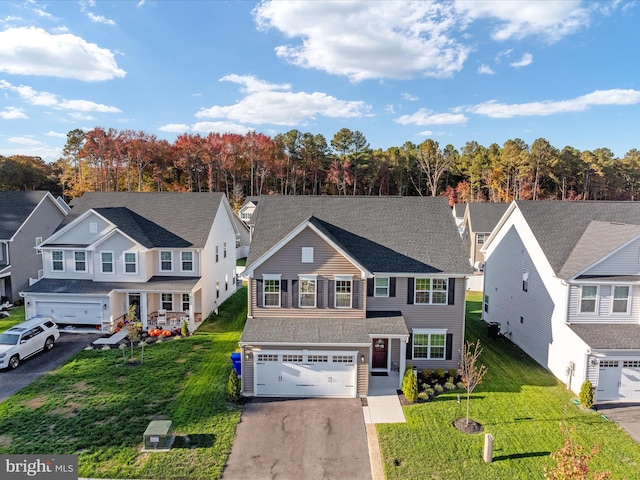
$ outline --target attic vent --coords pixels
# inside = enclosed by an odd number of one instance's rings
[[[90,222],[89,225],[89,233],[92,234],[97,234],[98,232],[98,224],[95,222]]]

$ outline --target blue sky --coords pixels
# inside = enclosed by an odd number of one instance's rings
[[[9,0],[0,2],[0,155],[38,155],[51,162],[60,156],[69,130],[95,127],[140,130],[172,142],[181,133],[246,132],[252,130],[272,136],[292,129],[324,135],[329,142],[341,127],[362,132],[372,148],[387,148],[432,138],[443,147],[450,144],[459,149],[472,139],[486,146],[519,137],[529,144],[541,136],[560,149],[567,145],[582,150],[609,147],[618,158],[640,145],[640,70],[638,59],[640,40],[640,5],[635,1],[480,1],[262,1],[27,1]]]

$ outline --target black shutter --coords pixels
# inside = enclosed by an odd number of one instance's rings
[[[319,279],[318,279],[316,283],[316,308],[324,308],[323,293],[323,288],[324,281]]]
[[[334,298],[335,294],[335,282],[332,280],[328,280],[328,308],[334,308],[335,306]]]
[[[414,293],[415,279],[411,277],[407,279],[408,283],[407,294],[407,304],[414,304]]]
[[[406,359],[411,360],[412,358],[412,342],[413,338],[412,337],[412,333],[409,333],[408,344],[407,342],[406,351]]]
[[[451,360],[452,358],[452,348],[453,334],[446,334],[446,348],[445,359],[447,360]]]
[[[263,280],[259,279],[256,279],[256,303],[258,307],[262,307],[263,305]]]
[[[454,305],[455,293],[455,278],[449,278],[448,281],[448,305]]]
[[[298,280],[292,280],[292,307],[296,309],[299,305],[298,306],[299,301],[298,286]]]
[[[391,277],[389,280],[389,297],[395,297],[396,295],[396,277]]]
[[[368,278],[367,281],[367,297],[373,297],[374,295],[374,278]]]
[[[287,291],[287,280],[281,280],[280,285],[281,283],[281,307],[287,307],[288,305],[287,296],[288,298]]]
[[[352,297],[352,308],[356,309],[360,308],[359,302],[360,302],[359,288],[360,282],[359,280],[353,280],[352,283],[352,290],[353,288]]]

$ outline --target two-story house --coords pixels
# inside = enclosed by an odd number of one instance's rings
[[[482,249],[484,242],[489,236],[508,207],[507,203],[493,203],[475,202],[473,203],[468,203],[465,210],[461,227],[464,244],[467,250],[470,264],[477,270],[481,271],[484,267],[485,259]]]
[[[510,339],[575,392],[579,392],[582,383],[588,379],[596,386],[596,401],[640,401],[640,205],[636,202],[587,202],[517,201],[511,204],[484,246],[486,259],[483,316],[487,322],[499,322],[501,334]]]
[[[56,232],[41,242],[43,278],[23,291],[27,318],[37,315],[50,316],[63,327],[89,328],[106,332],[112,332],[123,319],[130,305],[136,306],[136,315],[146,330],[149,323],[177,327],[183,319],[188,321],[192,331],[196,322],[214,310],[235,291],[236,243],[238,231],[233,212],[223,193],[142,193],[110,192],[106,193],[87,193],[71,202],[72,212]]]
[[[263,196],[255,216],[255,231],[245,273],[249,280],[248,297],[248,317],[240,342],[242,353],[242,388],[244,396],[327,396],[350,397],[367,395],[370,375],[394,376],[398,388],[406,365],[422,368],[457,368],[464,334],[465,278],[471,271],[446,199],[417,197],[361,197]]]
[[[67,215],[68,209],[62,200],[58,201],[48,191],[1,191],[0,196],[0,302],[5,301],[15,302],[20,300],[19,292],[29,286],[29,279],[37,279],[42,266],[40,251],[36,249],[43,239],[51,235]]]

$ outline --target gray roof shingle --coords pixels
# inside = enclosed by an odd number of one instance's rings
[[[17,231],[39,203],[47,195],[48,191],[0,191],[0,239],[7,240],[11,238]]]
[[[86,294],[107,294],[114,290],[119,290],[153,292],[168,292],[166,291],[189,293],[200,279],[200,277],[181,277],[153,276],[146,283],[136,282],[97,282],[90,280],[44,278],[25,289],[24,292],[31,293]]]
[[[568,325],[591,349],[605,350],[610,349],[623,350],[640,349],[640,325],[636,324],[576,324]]]
[[[200,248],[204,247],[220,204],[225,197],[223,193],[145,192],[87,192],[81,197],[74,199],[71,203],[72,211],[59,228],[68,224],[89,209],[93,209],[115,224],[127,234],[146,247],[184,248],[189,247]]]
[[[309,221],[340,246],[370,272],[445,273],[467,274],[471,272],[451,211],[446,199],[442,197],[391,197],[267,196],[262,196],[255,214],[255,231],[247,263],[248,268],[271,248],[304,222]]]
[[[625,233],[627,239],[634,228],[618,228],[620,224],[640,225],[640,202],[572,202],[550,201],[516,201],[517,206],[526,220],[552,268],[562,279],[581,271],[576,269],[583,265],[587,266],[601,258],[602,249],[586,236],[582,241],[588,243],[589,248],[582,251],[576,248],[593,221],[609,224],[611,229]],[[620,244],[613,234],[604,235],[608,226],[594,224],[591,230],[604,244],[605,254],[615,249]]]
[[[472,231],[478,233],[491,233],[499,221],[508,208],[509,204],[505,203],[482,203],[475,202],[467,204],[467,214],[469,217]]]

